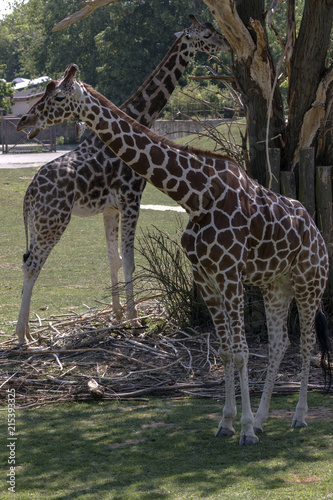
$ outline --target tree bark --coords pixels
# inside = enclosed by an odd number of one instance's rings
[[[289,113],[287,131],[287,157],[291,169],[298,162],[299,148],[310,147],[319,128],[320,122],[324,115],[327,89],[333,78],[333,70],[325,71],[325,64],[332,26],[333,18],[333,0],[305,0],[303,16],[298,36],[296,40],[291,61],[290,70],[288,95]]]

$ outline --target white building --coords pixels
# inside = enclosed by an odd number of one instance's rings
[[[50,80],[49,76],[44,76],[36,79],[31,80],[18,77],[13,80],[15,84],[14,88],[15,92],[13,98],[14,103],[12,107],[12,114],[16,116],[21,116],[27,112],[30,108],[43,94],[46,82]]]

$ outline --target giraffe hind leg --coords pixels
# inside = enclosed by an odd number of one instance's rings
[[[30,243],[29,250],[23,256],[23,265],[24,279],[21,304],[16,328],[16,332],[18,339],[18,343],[21,345],[33,340],[29,327],[29,320],[31,300],[33,288],[42,268],[50,253],[63,234],[70,220],[70,212],[65,212],[63,220],[59,220],[52,223],[52,218],[49,218],[46,225],[41,222],[39,217],[39,213],[37,210],[33,215],[29,215],[30,219],[29,228],[30,226]]]
[[[25,344],[33,340],[30,332],[29,323],[30,307],[33,288],[43,266],[48,256],[58,240],[52,242],[52,247],[50,244],[46,247],[38,245],[35,243],[31,243],[29,251],[24,254],[23,259],[24,263],[23,265],[24,279],[21,303],[16,329],[16,333],[18,338],[18,343],[21,345]]]
[[[137,205],[132,205],[123,209],[121,215],[121,245],[122,263],[125,282],[126,296],[126,313],[127,319],[135,319],[138,315],[134,299],[133,280],[133,274],[135,270],[134,249],[134,244],[135,232],[139,214],[139,209],[140,205],[138,201]]]
[[[263,423],[268,419],[270,401],[279,367],[289,343],[287,327],[287,321],[289,306],[293,295],[289,280],[281,279],[271,284],[262,291],[264,299],[268,332],[269,348],[269,359],[267,369],[266,378],[259,406],[256,414],[254,427],[256,433],[263,432]]]
[[[308,384],[310,369],[310,362],[316,339],[315,337],[314,324],[316,312],[318,305],[318,301],[316,302],[310,300],[306,302],[297,301],[300,323],[301,336],[300,341],[300,345],[302,361],[301,376],[301,381],[299,397],[292,423],[292,427],[295,428],[303,427],[307,426],[305,419],[308,410],[307,397]]]

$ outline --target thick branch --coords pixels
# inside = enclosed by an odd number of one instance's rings
[[[309,110],[305,113],[301,129],[297,146],[293,159],[292,168],[298,162],[299,154],[299,150],[305,148],[310,147],[314,138],[318,131],[326,113],[327,92],[330,85],[333,81],[333,67],[331,67],[319,84],[317,90],[315,99]]]
[[[268,105],[268,103],[270,98],[272,86],[271,83],[271,71],[270,62],[268,56],[268,50],[267,41],[264,29],[261,23],[257,20],[251,19],[251,24],[256,33],[257,37],[257,50],[254,52],[253,59],[250,69],[250,73],[253,80],[257,82]]]

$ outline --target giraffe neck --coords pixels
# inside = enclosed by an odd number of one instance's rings
[[[151,127],[155,121],[176,87],[188,64],[195,54],[197,50],[192,46],[190,41],[185,39],[181,34],[174,43],[168,52],[153,72],[132,96],[119,107],[126,112],[126,113],[147,127]]]
[[[148,128],[138,123],[88,85],[81,82],[76,82],[76,86],[80,87],[81,98],[77,103],[76,115],[80,120],[84,121],[115,154],[143,178],[173,199],[185,209],[192,218],[201,217],[211,207],[213,200],[211,193],[211,178],[214,174],[214,158],[205,158],[205,163],[198,157],[185,151],[149,130]]]

